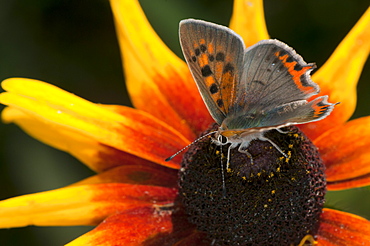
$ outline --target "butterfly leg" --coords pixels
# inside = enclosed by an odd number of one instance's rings
[[[236,143],[232,143],[228,148],[227,156],[226,171],[229,171],[230,157],[231,153],[231,149],[232,149],[239,145]],[[223,165],[222,162],[222,158],[221,161],[221,169],[222,173],[223,191],[223,197],[226,198],[226,192],[225,177]],[[222,146],[228,144],[226,143],[217,142],[219,143],[217,144],[221,146],[221,154],[222,152]]]
[[[289,130],[285,131],[279,128],[276,128],[276,130],[280,133],[285,134],[289,133]]]
[[[228,172],[229,168],[230,161],[231,149],[232,149],[238,146],[240,144],[238,143],[234,143],[230,144],[230,145],[228,149],[227,158],[226,172],[227,170]]]
[[[250,160],[252,166],[254,163],[253,158],[251,154],[248,152],[247,147],[248,149],[250,142],[248,141],[246,141],[242,143],[241,144],[238,149],[239,152],[247,155]]]
[[[259,139],[263,141],[267,141],[273,146],[286,158],[288,158],[288,156],[279,148],[281,147],[279,147],[271,140],[263,136],[260,136]]]

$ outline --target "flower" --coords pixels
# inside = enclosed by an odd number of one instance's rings
[[[209,244],[203,233],[195,230],[194,226],[188,222],[178,202],[177,171],[180,167],[181,158],[176,158],[169,162],[163,160],[191,142],[213,122],[193,82],[186,64],[166,47],[151,28],[137,2],[111,0],[124,62],[128,88],[136,109],[115,105],[94,104],[46,83],[29,79],[15,78],[6,80],[1,84],[7,92],[0,94],[0,102],[8,106],[3,112],[3,121],[16,123],[32,136],[54,147],[70,153],[99,174],[60,189],[12,198],[0,202],[0,226],[5,228],[32,225],[98,225],[95,229],[76,239],[67,245],[154,245],[175,244],[180,245]],[[370,49],[370,11],[368,10],[338,47],[322,68],[312,78],[320,85],[323,95],[329,95],[332,102],[342,102],[331,115],[322,121],[300,126],[300,128],[317,146],[326,169],[328,190],[336,190],[360,187],[370,184],[370,168],[367,151],[370,117],[365,117],[347,122],[355,107],[356,90],[355,86]],[[320,217],[318,232],[314,235],[318,245],[366,244],[370,241],[370,222],[356,215],[325,208]],[[257,0],[248,2],[236,0],[230,26],[243,37],[248,46],[268,37],[263,17],[262,2]],[[309,235],[301,241],[313,239]]]

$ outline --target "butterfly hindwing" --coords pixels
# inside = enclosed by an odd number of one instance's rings
[[[263,118],[263,121],[259,124],[266,126],[275,126],[277,125],[282,126],[286,126],[300,124],[317,121],[322,119],[329,115],[333,109],[335,104],[332,104],[327,101],[328,96],[320,96],[309,102],[305,100],[297,101],[279,106],[268,112]]]
[[[180,22],[180,41],[183,53],[203,99],[210,113],[216,122],[220,125],[227,116],[230,108],[233,104],[235,100],[235,94],[240,77],[243,65],[243,58],[245,51],[244,44],[240,36],[229,29],[225,27],[199,20],[188,19]]]

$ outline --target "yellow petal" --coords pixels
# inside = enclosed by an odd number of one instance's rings
[[[114,15],[116,23],[116,27],[118,34],[118,38],[120,43],[125,64],[125,72],[129,80],[139,80],[138,78],[145,80],[151,80],[154,75],[160,74],[165,77],[167,75],[166,71],[169,66],[178,71],[182,71],[186,67],[185,63],[172,52],[163,42],[155,32],[146,18],[144,13],[141,8],[139,2],[135,0],[111,0],[111,5]]]
[[[137,0],[111,0],[111,4],[115,19],[118,38],[121,49],[123,60],[127,86],[133,103],[135,107],[151,114],[157,118],[167,123],[179,131],[189,139],[193,139],[209,125],[212,121],[195,85],[186,64],[167,47],[158,36],[150,25]]]
[[[96,157],[112,158],[116,155],[123,156],[118,151],[124,152],[137,157],[174,168],[178,168],[178,163],[169,163],[164,160],[189,142],[179,133],[164,123],[144,112],[126,107],[121,107],[122,115],[103,106],[92,103],[49,84],[34,80],[14,78],[6,80],[1,84],[8,92],[0,94],[0,102],[17,109],[18,113],[4,113],[4,120],[9,121],[14,121],[22,126],[32,135],[49,144],[72,153],[81,153],[80,158],[86,160]],[[93,169],[103,170],[110,167],[93,167]],[[23,115],[18,112],[23,111]]]
[[[119,184],[99,184],[75,186],[12,198],[6,200],[0,201],[0,228],[21,227],[30,225],[47,226],[82,225],[95,225],[110,215],[130,209],[157,204],[165,204],[173,202],[177,193],[175,189],[171,189],[163,187],[159,187],[140,185]]]
[[[12,107],[6,107],[2,113],[2,118],[5,123],[14,123],[21,127],[26,133],[44,143],[58,149],[69,153],[74,156],[91,169],[97,172],[112,168],[113,167],[119,165],[118,161],[114,163],[110,163],[110,159],[102,159],[102,153],[108,152],[107,146],[101,144],[92,138],[76,132],[64,127],[60,127],[56,130],[56,125],[50,124],[50,123],[31,116],[22,111]]]
[[[263,0],[235,0],[234,4],[232,17],[230,23],[230,28],[240,35],[241,35],[244,40],[246,46],[248,47],[256,43],[261,40],[270,38],[269,37],[264,17]]]
[[[356,106],[356,86],[364,65],[368,57],[370,50],[370,7],[356,24],[345,38],[336,49],[329,59],[313,76],[313,80],[320,85],[321,91],[320,95],[329,95],[329,102],[341,102],[334,110],[329,117],[321,121],[301,126],[305,133],[313,140],[322,133],[330,129],[334,126],[339,125],[345,122],[350,118],[354,111]]]

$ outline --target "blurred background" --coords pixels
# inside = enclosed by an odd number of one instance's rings
[[[37,79],[48,82],[96,103],[131,105],[125,86],[119,49],[116,37],[112,14],[108,0],[0,0],[0,80],[12,77],[24,77]],[[320,67],[368,7],[368,0],[329,0],[323,1],[265,0],[265,15],[270,36],[291,45],[308,62],[315,62]],[[62,187],[94,174],[89,169],[67,154],[54,149],[31,138],[14,125],[5,125],[0,123],[0,199]],[[232,0],[141,0],[141,4],[154,28],[173,51],[181,57],[178,35],[178,24],[181,19],[192,17],[228,25],[232,10]],[[93,227],[27,227],[0,230],[0,245],[64,245]],[[366,187],[347,191],[329,192],[326,205],[345,211],[354,213],[370,219],[370,188]],[[370,93],[370,62],[367,62],[358,86],[358,106],[353,118],[370,115],[369,97]]]

